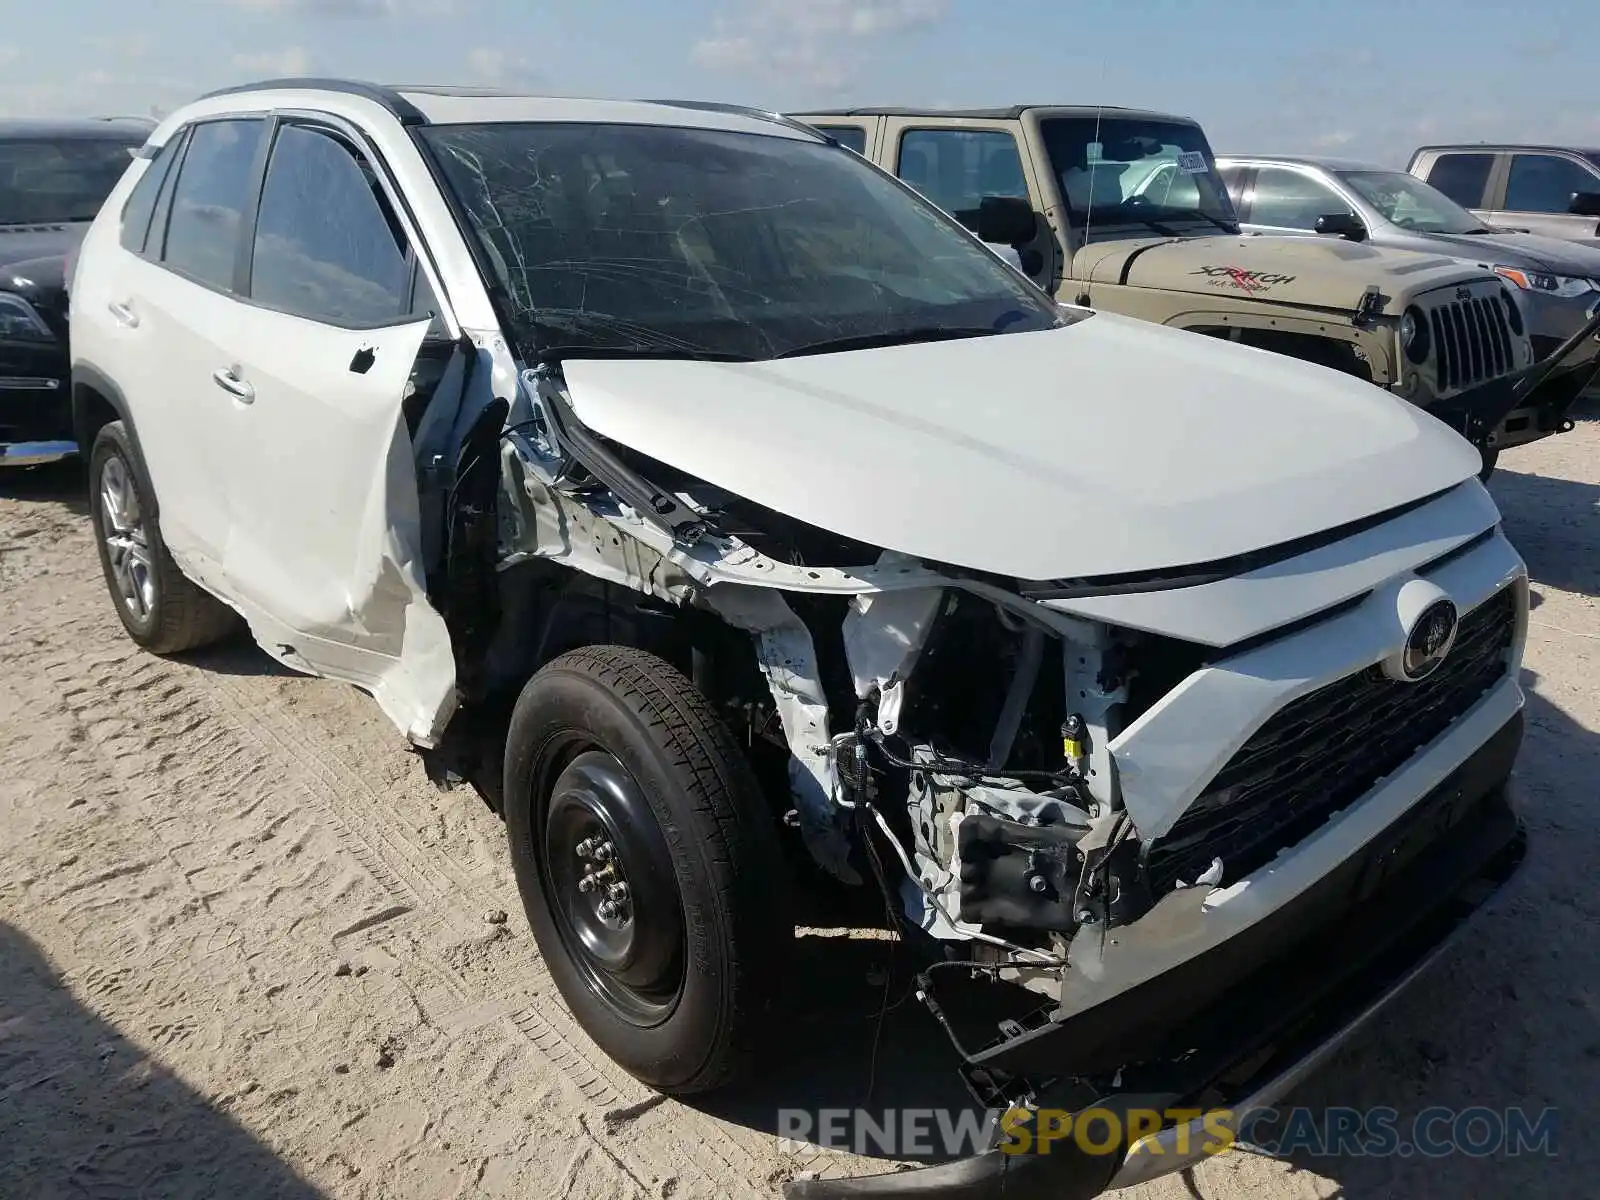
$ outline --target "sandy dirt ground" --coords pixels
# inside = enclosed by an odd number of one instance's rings
[[[527,933],[498,822],[470,791],[436,792],[369,698],[346,686],[285,674],[247,643],[179,662],[143,655],[124,638],[105,593],[73,469],[0,477],[0,1198],[333,1197],[762,1197],[799,1172],[856,1173],[888,1164],[783,1153],[775,1136],[777,1108],[960,1104],[948,1048],[914,1000],[892,1009],[873,1053],[885,940],[836,934],[802,938],[784,1052],[745,1093],[697,1107],[655,1097],[608,1064],[567,1017]],[[1600,1194],[1600,1157],[1584,1137],[1600,1079],[1600,906],[1595,889],[1600,781],[1600,421],[1585,419],[1574,433],[1506,454],[1492,486],[1536,583],[1527,666],[1530,728],[1517,776],[1533,843],[1528,867],[1460,946],[1294,1099],[1312,1105],[1558,1107],[1559,1157],[1274,1159],[1239,1151],[1127,1195],[1157,1198],[1575,1196]]]

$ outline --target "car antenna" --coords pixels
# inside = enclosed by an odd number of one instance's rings
[[[1095,177],[1098,161],[1090,161],[1088,186],[1089,192],[1084,219],[1082,249],[1087,248],[1091,240],[1092,217],[1095,195]],[[1090,145],[1099,145],[1104,105],[1097,101],[1094,132]],[[1103,56],[1100,63],[1100,76],[1096,94],[1103,97],[1106,77],[1106,60]],[[1088,146],[1085,150],[1086,160],[1088,159]]]

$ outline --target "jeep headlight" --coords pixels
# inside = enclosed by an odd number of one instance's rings
[[[1425,316],[1417,307],[1407,307],[1401,318],[1399,331],[1402,347],[1407,357],[1412,363],[1420,365],[1428,359],[1431,347],[1429,330]]]
[[[1535,272],[1497,265],[1495,272],[1521,289],[1566,299],[1578,298],[1600,288],[1593,280],[1582,277],[1570,277],[1547,273]]]
[[[16,340],[45,341],[54,340],[54,334],[31,304],[21,297],[10,293],[0,292],[0,340]]]

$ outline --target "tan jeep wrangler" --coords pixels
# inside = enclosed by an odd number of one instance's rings
[[[1518,303],[1492,272],[1451,258],[1384,249],[1333,239],[1243,236],[1202,127],[1186,118],[1128,109],[1019,106],[961,111],[867,108],[795,114],[796,118],[870,159],[946,209],[1063,302],[1109,310],[1286,354],[1360,375],[1434,413],[1480,446],[1487,476],[1503,440],[1520,442],[1567,428],[1568,388],[1532,388],[1548,374],[1535,367]]]

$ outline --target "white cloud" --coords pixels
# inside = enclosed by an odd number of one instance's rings
[[[449,15],[457,10],[456,0],[222,0],[229,6],[249,11],[268,12],[290,15],[345,17],[432,17]]]
[[[709,69],[751,72],[758,70],[782,74],[810,87],[831,91],[844,85],[860,64],[864,43],[937,23],[947,12],[947,0],[757,0],[738,15],[718,18],[711,33],[692,45],[692,60]]]
[[[310,68],[310,56],[303,47],[290,47],[282,50],[235,55],[232,60],[233,65],[241,70],[275,76],[297,76],[307,74]]]
[[[540,83],[542,75],[529,59],[509,53],[501,48],[489,46],[479,46],[470,50],[467,56],[467,72],[477,84],[496,86],[500,85],[534,87]]]

